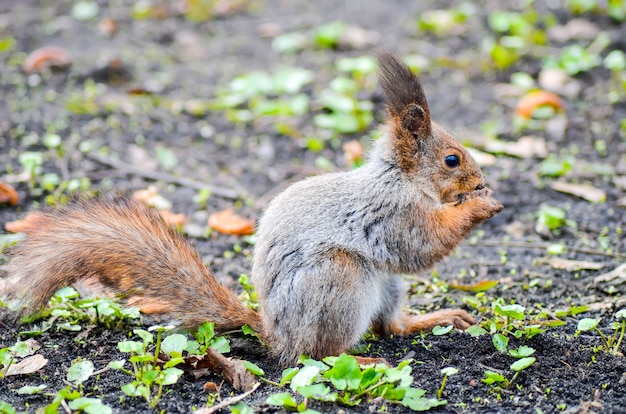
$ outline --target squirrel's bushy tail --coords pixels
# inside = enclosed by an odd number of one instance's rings
[[[147,313],[160,313],[177,319],[183,327],[193,328],[208,320],[214,322],[217,329],[223,331],[237,328],[247,324],[260,331],[260,323],[257,313],[243,306],[234,293],[218,283],[187,240],[168,226],[157,211],[127,197],[115,196],[111,197],[75,200],[60,208],[47,208],[27,216],[25,223],[25,239],[9,250],[10,260],[6,267],[7,277],[4,295],[10,300],[18,300],[23,311],[34,311],[44,306],[57,289],[78,281],[96,281],[129,299],[130,303]]]

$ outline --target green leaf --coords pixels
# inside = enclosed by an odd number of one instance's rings
[[[164,353],[168,355],[175,356],[180,356],[187,345],[187,337],[181,334],[173,334],[164,338],[161,344],[160,350]]]
[[[440,373],[441,372],[444,376],[450,376],[455,375],[458,373],[458,369],[454,367],[448,367],[441,369]]]
[[[306,398],[313,398],[317,400],[332,402],[336,400],[338,394],[330,392],[330,388],[324,384],[320,383],[310,385],[297,388],[297,392]]]
[[[554,243],[549,245],[546,249],[547,252],[551,255],[558,255],[562,254],[565,250],[566,247],[564,243]]]
[[[504,305],[496,304],[494,309],[495,313],[501,315],[513,318],[519,320],[523,320],[525,316],[524,313],[525,309],[523,306],[515,304],[508,305]]]
[[[242,361],[243,364],[246,369],[251,373],[256,376],[262,377],[265,373],[264,372],[260,367],[253,363],[248,361]]]
[[[337,390],[354,390],[358,389],[362,379],[361,370],[355,357],[344,353],[335,360],[333,367],[324,374],[324,377],[329,378]]]
[[[122,359],[123,360],[114,360],[109,362],[108,366],[112,369],[119,369],[123,368],[126,361]]]
[[[180,364],[184,364],[185,360],[182,356],[180,357],[173,357],[163,365],[163,367],[164,369],[176,366]]]
[[[71,13],[72,17],[78,21],[86,21],[94,19],[98,15],[99,9],[98,4],[94,1],[87,1],[86,0],[75,2],[72,8]]]
[[[11,37],[3,37],[5,38],[0,38],[0,53],[8,52],[8,51],[12,50],[15,44],[15,39]]]
[[[531,366],[536,361],[536,357],[528,357],[520,359],[512,364],[511,363],[510,369],[517,372],[525,369]]]
[[[141,329],[134,329],[133,332],[141,338],[145,344],[149,344],[154,342],[154,338],[153,334],[148,331]]]
[[[17,412],[9,403],[0,400],[0,413],[3,414],[16,414]]]
[[[406,398],[406,397],[402,400],[402,404],[407,407],[414,411],[427,411],[435,407],[442,406],[447,404],[447,400],[439,400],[435,398]]]
[[[577,329],[577,330],[581,331],[585,331],[595,329],[598,325],[600,321],[600,319],[585,318],[578,322]]]
[[[76,385],[80,384],[89,378],[93,374],[94,370],[94,366],[92,362],[88,360],[84,360],[79,362],[72,365],[69,369],[66,377],[67,381],[71,382]]]
[[[383,373],[378,371],[373,367],[369,367],[362,372],[361,377],[361,381],[360,388],[365,389],[369,387],[374,384],[382,377]]]
[[[227,338],[222,336],[218,336],[220,337],[214,338],[211,342],[211,348],[220,353],[226,353],[230,352],[230,346],[229,342]]]
[[[305,366],[300,369],[292,379],[290,386],[292,390],[297,391],[299,387],[307,386],[312,384],[320,371],[316,366]]]
[[[297,407],[297,403],[290,393],[286,392],[278,393],[270,395],[266,400],[267,404],[272,405],[279,406],[287,408],[295,409]]]
[[[515,358],[522,358],[527,357],[531,355],[536,351],[532,348],[525,345],[521,345],[517,350],[511,350],[509,351],[509,355],[513,356]]]
[[[491,371],[487,370],[486,372],[485,370],[485,378],[481,379],[483,383],[490,384],[504,382],[506,381],[506,378],[502,375],[498,373]]]
[[[135,341],[121,341],[116,345],[118,345],[118,349],[120,352],[131,353],[131,352],[136,353],[142,353],[143,351],[143,343]]]
[[[313,36],[314,41],[319,47],[324,48],[334,48],[337,44],[341,35],[345,32],[346,24],[342,21],[335,21],[320,26],[314,31]]]
[[[452,325],[449,325],[444,327],[440,326],[437,326],[433,327],[432,332],[433,335],[437,336],[441,336],[445,335],[451,331],[452,331],[453,327]]]
[[[231,414],[254,414],[255,410],[243,402],[240,402],[236,404],[229,407],[230,409]]]
[[[464,331],[469,334],[473,337],[479,337],[487,333],[487,330],[486,330],[480,326],[476,325],[472,325]]]
[[[73,410],[80,411],[90,414],[108,414],[112,413],[111,408],[103,404],[100,399],[84,397],[80,397],[74,400],[73,400],[68,403],[69,407]]]
[[[503,353],[507,351],[508,343],[509,339],[503,335],[498,333],[494,335],[492,339],[494,346],[499,352],[503,352]]]
[[[569,313],[572,315],[576,315],[580,313],[586,312],[589,308],[589,305],[584,305],[580,306],[571,306],[569,309]]]
[[[162,371],[157,379],[157,383],[164,385],[170,385],[175,384],[182,375],[183,375],[184,371],[180,369],[174,367],[170,367]]]
[[[283,370],[280,382],[280,385],[283,386],[286,384],[298,373],[299,369],[298,367],[291,367],[293,368],[288,368]]]
[[[23,395],[33,395],[41,393],[41,391],[47,388],[46,384],[42,384],[38,386],[24,386],[18,389],[16,393]],[[2,412],[0,409],[0,413]]]
[[[618,321],[621,320],[626,320],[626,308],[625,308],[616,312],[615,317]]]

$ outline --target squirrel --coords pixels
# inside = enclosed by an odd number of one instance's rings
[[[130,304],[138,306],[143,312],[163,314],[177,319],[182,327],[192,328],[211,320],[218,331],[234,330],[246,324],[257,331],[283,366],[295,362],[302,353],[315,358],[341,354],[357,344],[369,328],[381,335],[408,335],[446,324],[463,330],[477,321],[462,309],[446,309],[417,316],[402,313],[404,290],[401,274],[422,272],[450,253],[475,226],[499,212],[504,207],[486,186],[482,171],[464,147],[432,119],[425,95],[417,76],[395,55],[383,51],[379,56],[379,82],[384,95],[388,117],[366,163],[355,170],[313,176],[290,186],[270,202],[258,223],[250,278],[258,294],[259,313],[244,306],[233,292],[219,283],[187,240],[168,225],[157,211],[124,196],[81,199],[56,208],[48,207],[30,214],[26,221],[24,239],[10,249],[4,296],[20,301],[23,310],[32,311],[44,306],[57,289],[80,280],[95,280],[114,291],[131,297]]]

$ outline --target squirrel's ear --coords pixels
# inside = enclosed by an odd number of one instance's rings
[[[431,129],[431,122],[429,110],[425,94],[417,77],[407,66],[391,53],[383,51],[379,55],[379,80],[386,102],[386,107],[390,117],[394,118],[399,122],[400,126],[416,136],[423,137],[430,135]]]

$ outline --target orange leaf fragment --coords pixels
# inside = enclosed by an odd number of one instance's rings
[[[561,110],[563,106],[561,99],[554,93],[542,90],[536,90],[529,93],[522,97],[517,104],[515,111],[516,115],[526,118],[531,118],[534,111],[537,108],[545,105],[550,106],[557,110]]]
[[[4,204],[7,203],[13,206],[17,205],[19,201],[19,197],[15,189],[9,184],[0,182],[0,204]]]
[[[232,208],[214,213],[208,218],[208,225],[215,230],[223,234],[238,235],[250,235],[254,233],[254,225],[253,221],[238,216]]]
[[[452,288],[464,291],[471,292],[482,292],[492,288],[496,286],[500,282],[492,280],[485,280],[472,285],[459,284],[452,282],[449,286]]]
[[[160,211],[160,213],[162,217],[170,226],[175,227],[181,227],[185,224],[186,217],[184,214],[180,213],[181,214],[174,213],[168,210],[162,210],[164,211]]]
[[[39,72],[48,67],[57,68],[63,68],[69,66],[71,62],[71,58],[69,52],[63,48],[52,46],[47,46],[35,50],[28,56],[23,65],[23,70],[28,73]]]

